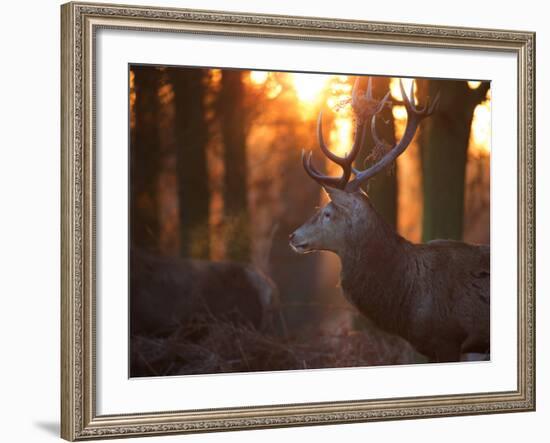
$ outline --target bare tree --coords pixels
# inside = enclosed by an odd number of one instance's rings
[[[424,205],[422,237],[424,241],[439,238],[461,240],[463,236],[464,198],[466,162],[473,114],[476,106],[483,101],[490,86],[489,82],[484,82],[475,90],[470,89],[467,82],[454,80],[423,80],[418,82],[420,95],[434,96],[439,90],[441,97],[441,102],[437,113],[427,124],[421,135],[421,157],[422,161]]]
[[[182,257],[188,257],[208,259],[210,255],[209,234],[209,212],[210,196],[207,164],[206,149],[208,138],[208,126],[206,120],[205,99],[206,89],[205,82],[206,70],[194,68],[190,69],[181,69],[171,68],[169,74],[174,91],[175,111],[175,130],[177,146],[177,170],[179,205],[180,231],[180,249]]]
[[[224,181],[224,200],[226,247],[227,259],[245,262],[250,260],[250,238],[247,183],[246,123],[245,86],[243,79],[243,71],[226,69],[222,71],[221,88],[218,99],[218,115],[220,120],[224,153],[225,176]]]
[[[156,250],[158,246],[159,234],[159,217],[157,181],[160,161],[159,110],[158,92],[159,88],[159,71],[155,67],[135,65],[131,67],[134,78],[135,101],[134,106],[135,123],[130,134],[130,183],[132,199],[130,204],[131,220],[130,228],[132,245],[148,250]]]

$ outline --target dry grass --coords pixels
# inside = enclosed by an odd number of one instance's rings
[[[418,356],[407,343],[400,339],[371,328],[366,330],[345,332],[338,335],[311,335],[307,337],[284,337],[273,333],[261,332],[250,327],[211,320],[195,323],[191,329],[189,325],[166,337],[155,337],[135,336],[131,337],[131,373],[132,377],[263,371],[371,366],[376,365],[391,365],[418,362]]]

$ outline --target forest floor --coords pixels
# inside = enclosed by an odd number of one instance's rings
[[[194,324],[192,329],[187,325],[185,329],[175,331],[171,335],[162,337],[131,336],[131,377],[225,373],[329,368],[358,367],[418,363],[423,362],[421,357],[402,339],[387,334],[374,328],[341,332],[335,335],[320,334],[308,334],[308,336],[287,336],[270,332],[259,331],[248,326],[210,320]]]

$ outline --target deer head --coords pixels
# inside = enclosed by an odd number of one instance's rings
[[[374,99],[372,93],[372,81],[370,77],[365,95],[360,94],[358,90],[358,79],[355,83],[352,95],[352,105],[357,117],[357,126],[353,144],[349,153],[343,157],[338,156],[331,152],[324,142],[322,126],[322,113],[318,114],[317,133],[320,148],[324,155],[342,168],[342,175],[338,177],[331,177],[321,174],[312,163],[312,151],[307,154],[302,150],[302,162],[306,173],[323,187],[330,198],[330,202],[316,213],[312,218],[290,235],[290,245],[297,253],[305,253],[317,250],[328,250],[338,254],[355,236],[360,235],[376,217],[367,195],[360,189],[361,185],[393,163],[398,156],[404,152],[411,142],[421,121],[433,113],[437,105],[439,97],[437,95],[431,104],[429,100],[423,108],[417,107],[414,103],[412,84],[410,93],[408,97],[400,80],[400,86],[407,115],[407,123],[402,139],[389,149],[383,157],[374,164],[364,170],[356,169],[353,164],[363,144],[369,123],[375,147],[386,150],[388,144],[377,135],[376,124],[377,115],[387,105],[392,105],[388,100],[389,92],[379,101]]]

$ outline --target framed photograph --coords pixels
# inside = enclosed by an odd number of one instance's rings
[[[62,5],[62,438],[73,440],[525,411],[535,409],[535,34],[526,32],[81,3]]]

